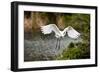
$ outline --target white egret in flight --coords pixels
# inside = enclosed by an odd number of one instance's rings
[[[60,31],[58,27],[54,24],[48,24],[50,25],[41,26],[41,30],[43,34],[49,34],[53,32],[55,33],[55,37],[57,38],[64,37],[66,35],[66,31],[67,33],[70,38],[77,39],[80,35],[80,33],[76,31],[73,27],[69,26],[62,31]]]
[[[49,34],[51,34],[53,31],[55,33],[55,37],[59,39],[60,38],[62,37],[63,39],[67,32],[68,37],[72,38],[73,39],[77,39],[80,35],[80,33],[76,31],[73,27],[70,26],[66,27],[63,31],[59,31],[61,30],[54,24],[48,24],[50,25],[41,26],[41,30],[44,35]]]

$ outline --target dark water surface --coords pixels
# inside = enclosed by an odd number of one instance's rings
[[[28,37],[25,37],[24,44],[24,61],[36,61],[51,60],[55,60],[55,57],[63,52],[64,49],[68,47],[68,45],[72,42],[77,42],[81,41],[81,38],[75,39],[77,40],[68,37],[67,34],[64,38],[58,39],[53,35],[55,34],[47,35],[41,35],[41,34],[34,37],[33,37],[29,34],[24,35]]]

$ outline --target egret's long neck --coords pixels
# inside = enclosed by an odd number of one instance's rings
[[[67,30],[68,32],[68,28],[65,28],[62,32],[62,33],[65,37]]]

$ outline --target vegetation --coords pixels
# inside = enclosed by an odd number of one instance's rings
[[[71,43],[68,48],[65,49],[62,54],[57,57],[58,60],[62,60],[71,59],[85,59],[90,58],[90,53],[88,45],[84,44],[86,43],[79,42],[77,43]],[[87,47],[88,47],[88,48],[87,49]]]

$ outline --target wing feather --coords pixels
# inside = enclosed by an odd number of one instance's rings
[[[49,34],[53,32],[55,32],[56,35],[61,35],[59,28],[54,24],[48,24],[50,25],[42,26],[41,25],[41,30],[43,34]]]
[[[77,39],[80,35],[79,31],[78,33],[73,27],[72,29],[67,31],[67,33],[70,38]]]

